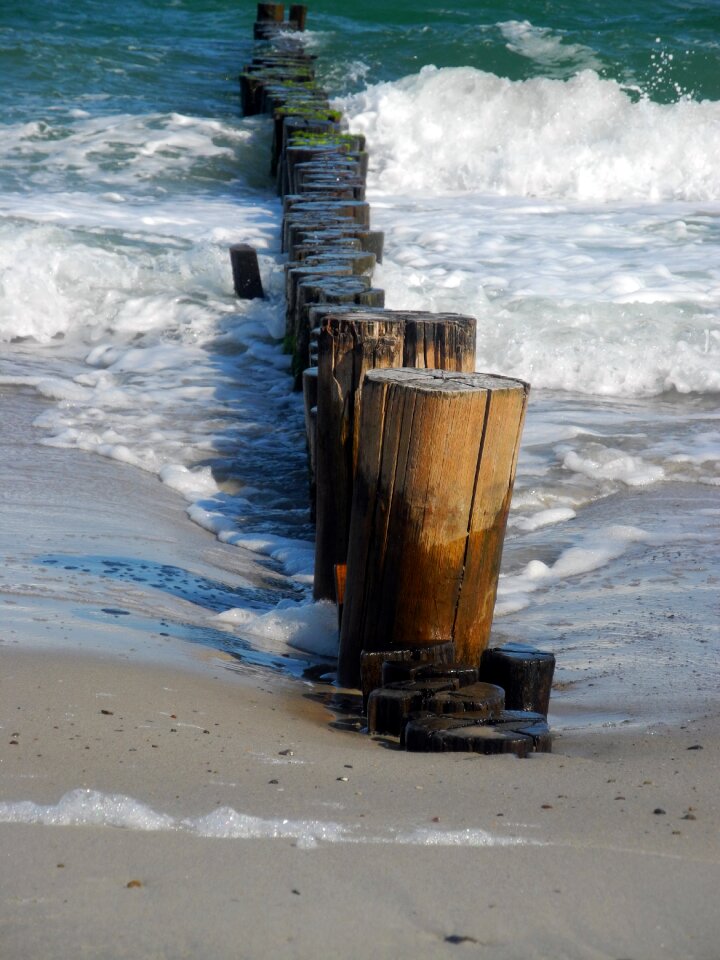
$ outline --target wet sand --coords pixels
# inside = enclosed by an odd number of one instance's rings
[[[5,390],[1,547],[3,623],[0,639],[0,954],[3,960],[93,958],[363,957],[369,954],[414,958],[471,955],[503,960],[678,957],[716,960],[720,923],[714,893],[720,880],[720,812],[716,789],[720,742],[716,703],[706,695],[694,715],[659,725],[559,723],[554,753],[527,759],[410,755],[390,741],[361,734],[326,702],[331,690],[237,659],[212,629],[213,598],[227,591],[280,590],[283,578],[236,548],[224,548],[187,519],[182,500],[151,477],[109,460],[35,445],[30,425],[37,403],[30,395]],[[186,579],[100,575],[90,558],[128,561],[130,571],[180,569]],[[557,690],[557,708],[582,716],[582,682]],[[79,811],[80,824],[60,824],[63,809]],[[86,789],[86,809],[62,797]],[[7,821],[29,818],[25,801],[34,801],[37,823]],[[42,563],[63,554],[80,557],[79,563]],[[102,820],[111,809],[120,810],[115,826]],[[131,797],[126,811],[109,797]],[[601,697],[589,702],[595,716]]]

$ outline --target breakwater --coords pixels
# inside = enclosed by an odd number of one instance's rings
[[[384,293],[371,282],[376,263],[382,259],[383,234],[372,230],[365,188],[369,160],[364,136],[352,134],[315,79],[313,60],[301,40],[307,9],[294,5],[286,22],[282,4],[260,4],[254,30],[256,54],[240,76],[243,113],[269,115],[274,128],[270,167],[283,201],[282,248],[287,255],[285,347],[291,355],[295,386],[304,391],[310,472],[311,507],[316,523],[315,598],[336,600],[339,610],[338,679],[342,684],[362,689],[370,732],[397,735],[410,750],[465,750],[524,754],[551,748],[545,719],[555,657],[519,643],[502,651],[487,651],[504,536],[529,388],[523,381],[475,372],[476,319],[470,316],[384,309]],[[239,296],[260,296],[262,287],[253,251],[241,244],[231,251],[235,289]],[[502,675],[505,688],[492,681]]]

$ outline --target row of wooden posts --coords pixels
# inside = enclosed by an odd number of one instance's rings
[[[311,483],[311,498],[316,527],[314,597],[338,602],[340,627],[338,681],[347,687],[361,687],[366,698],[381,684],[382,662],[402,660],[410,667],[449,660],[478,668],[489,639],[504,536],[529,388],[522,381],[475,372],[476,319],[465,315],[384,309],[384,292],[373,285],[372,275],[383,254],[383,233],[371,229],[365,190],[368,160],[363,136],[351,133],[316,81],[312,58],[301,41],[307,9],[294,5],[286,22],[281,4],[259,4],[255,56],[240,77],[244,115],[271,114],[273,124],[271,170],[283,201],[283,250],[286,254],[286,348],[291,354],[296,386],[304,391]],[[262,291],[255,252],[240,244],[231,250],[236,290],[240,296],[258,296]]]

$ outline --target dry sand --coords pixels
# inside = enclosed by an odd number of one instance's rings
[[[163,638],[157,623],[179,616],[201,629],[204,613],[196,604],[133,584],[38,567],[39,553],[123,554],[149,565],[172,562],[199,577],[220,577],[228,587],[277,584],[277,577],[188,523],[181,500],[135,470],[96,457],[35,447],[28,427],[34,401],[9,391],[4,397],[0,599],[4,602],[0,651],[0,960],[192,958],[479,957],[506,960],[610,958],[614,960],[716,960],[720,953],[720,849],[717,774],[720,750],[717,715],[701,716],[649,734],[636,727],[562,732],[552,754],[526,758],[404,754],[390,741],[366,737],[324,703],[331,689],[245,666],[213,645]],[[61,798],[78,789],[99,792],[104,810],[111,796],[126,796],[154,812],[156,830],[94,824],[55,825],[9,822],[29,800],[59,814]],[[200,819],[217,811],[236,837],[204,837]],[[117,600],[134,616],[98,619],[97,610]]]
[[[717,729],[707,721],[662,737],[566,735],[556,743],[556,753],[526,759],[404,754],[388,742],[338,728],[336,715],[316,701],[314,689],[297,681],[249,682],[212,662],[187,672],[92,657],[1,651],[2,798],[54,805],[69,791],[80,788],[127,796],[175,819],[173,829],[144,832],[110,826],[0,825],[3,855],[0,918],[0,955],[5,960],[25,958],[183,958],[387,956],[407,957],[478,956],[497,958],[717,958],[720,932],[715,892],[720,880]],[[262,819],[335,823],[347,829],[347,840],[321,841],[309,849],[295,838],[224,839],[201,837],[180,823],[224,807]],[[486,832],[487,845],[448,845],[450,830]],[[436,831],[436,845],[418,842],[424,831]],[[494,845],[502,839],[522,840],[518,845]]]

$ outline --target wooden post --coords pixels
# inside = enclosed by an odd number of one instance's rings
[[[258,3],[256,19],[259,22],[274,22],[278,23],[283,21],[284,17],[284,4],[270,3]]]
[[[289,20],[296,25],[296,29],[299,31],[304,31],[305,29],[307,13],[307,6],[303,5],[290,5]]]
[[[309,367],[303,373],[303,384],[304,416],[306,432],[306,441],[308,457],[309,493],[311,521],[315,521],[316,481],[316,449],[317,427],[317,390],[318,372],[316,367]]]
[[[508,709],[537,712],[546,716],[548,712],[555,661],[553,654],[522,643],[511,642],[499,647],[486,649],[481,656],[480,675],[484,681],[501,685],[506,692],[506,705]]]
[[[323,317],[318,338],[318,430],[316,454],[316,537],[314,595],[316,599],[335,599],[334,569],[336,564],[346,564],[353,477],[357,455],[361,385],[366,372],[377,367],[400,367],[402,362],[402,323],[397,320],[387,320],[380,314],[353,311],[349,313],[328,314]]]
[[[428,358],[435,359],[441,369],[464,371],[475,369],[475,318],[458,315],[395,311],[372,313],[354,311],[350,314],[325,314],[318,338],[318,376],[319,380],[316,527],[315,598],[331,598],[333,564],[346,563],[353,482],[357,461],[361,395],[364,375],[370,369],[388,367],[426,367]]]
[[[295,315],[296,329],[294,364],[296,374],[310,365],[310,352],[311,330],[309,322],[310,305],[328,303],[342,305],[353,305],[372,307],[382,307],[384,303],[384,291],[370,287],[370,281],[368,277],[350,275],[334,277],[316,281],[310,279],[297,285]]]
[[[474,373],[476,360],[476,321],[474,317],[453,314],[405,313],[399,312],[405,319],[404,366],[410,367]]]
[[[230,247],[230,255],[233,275],[234,289],[237,296],[242,299],[264,298],[264,294],[259,269],[256,251],[248,244],[237,244]]]
[[[401,732],[400,744],[408,751],[427,752],[472,752],[486,755],[512,753],[519,757],[526,757],[534,752],[550,752],[552,747],[551,736],[544,717],[539,714],[514,711],[505,711],[485,719],[474,717],[470,714],[448,715],[439,716],[427,713],[409,719]]]
[[[344,597],[346,581],[347,568],[346,564],[336,564],[334,569],[335,591],[335,601],[337,606],[338,620],[338,631],[342,621],[342,614],[344,603]]]
[[[423,646],[453,640],[458,661],[477,665],[488,642],[497,587],[502,547],[529,387],[522,381],[484,374],[462,374],[402,369],[370,371],[364,381],[357,469],[354,486],[349,541],[347,581],[340,647],[338,678],[345,686],[358,686],[361,651]]]
[[[436,665],[440,667],[453,663],[455,657],[454,644],[449,642],[423,647],[376,651],[363,651],[360,658],[360,686],[363,696],[363,712],[366,712],[367,702],[372,691],[383,685],[383,673],[385,663],[390,662],[402,663],[409,665]]]

